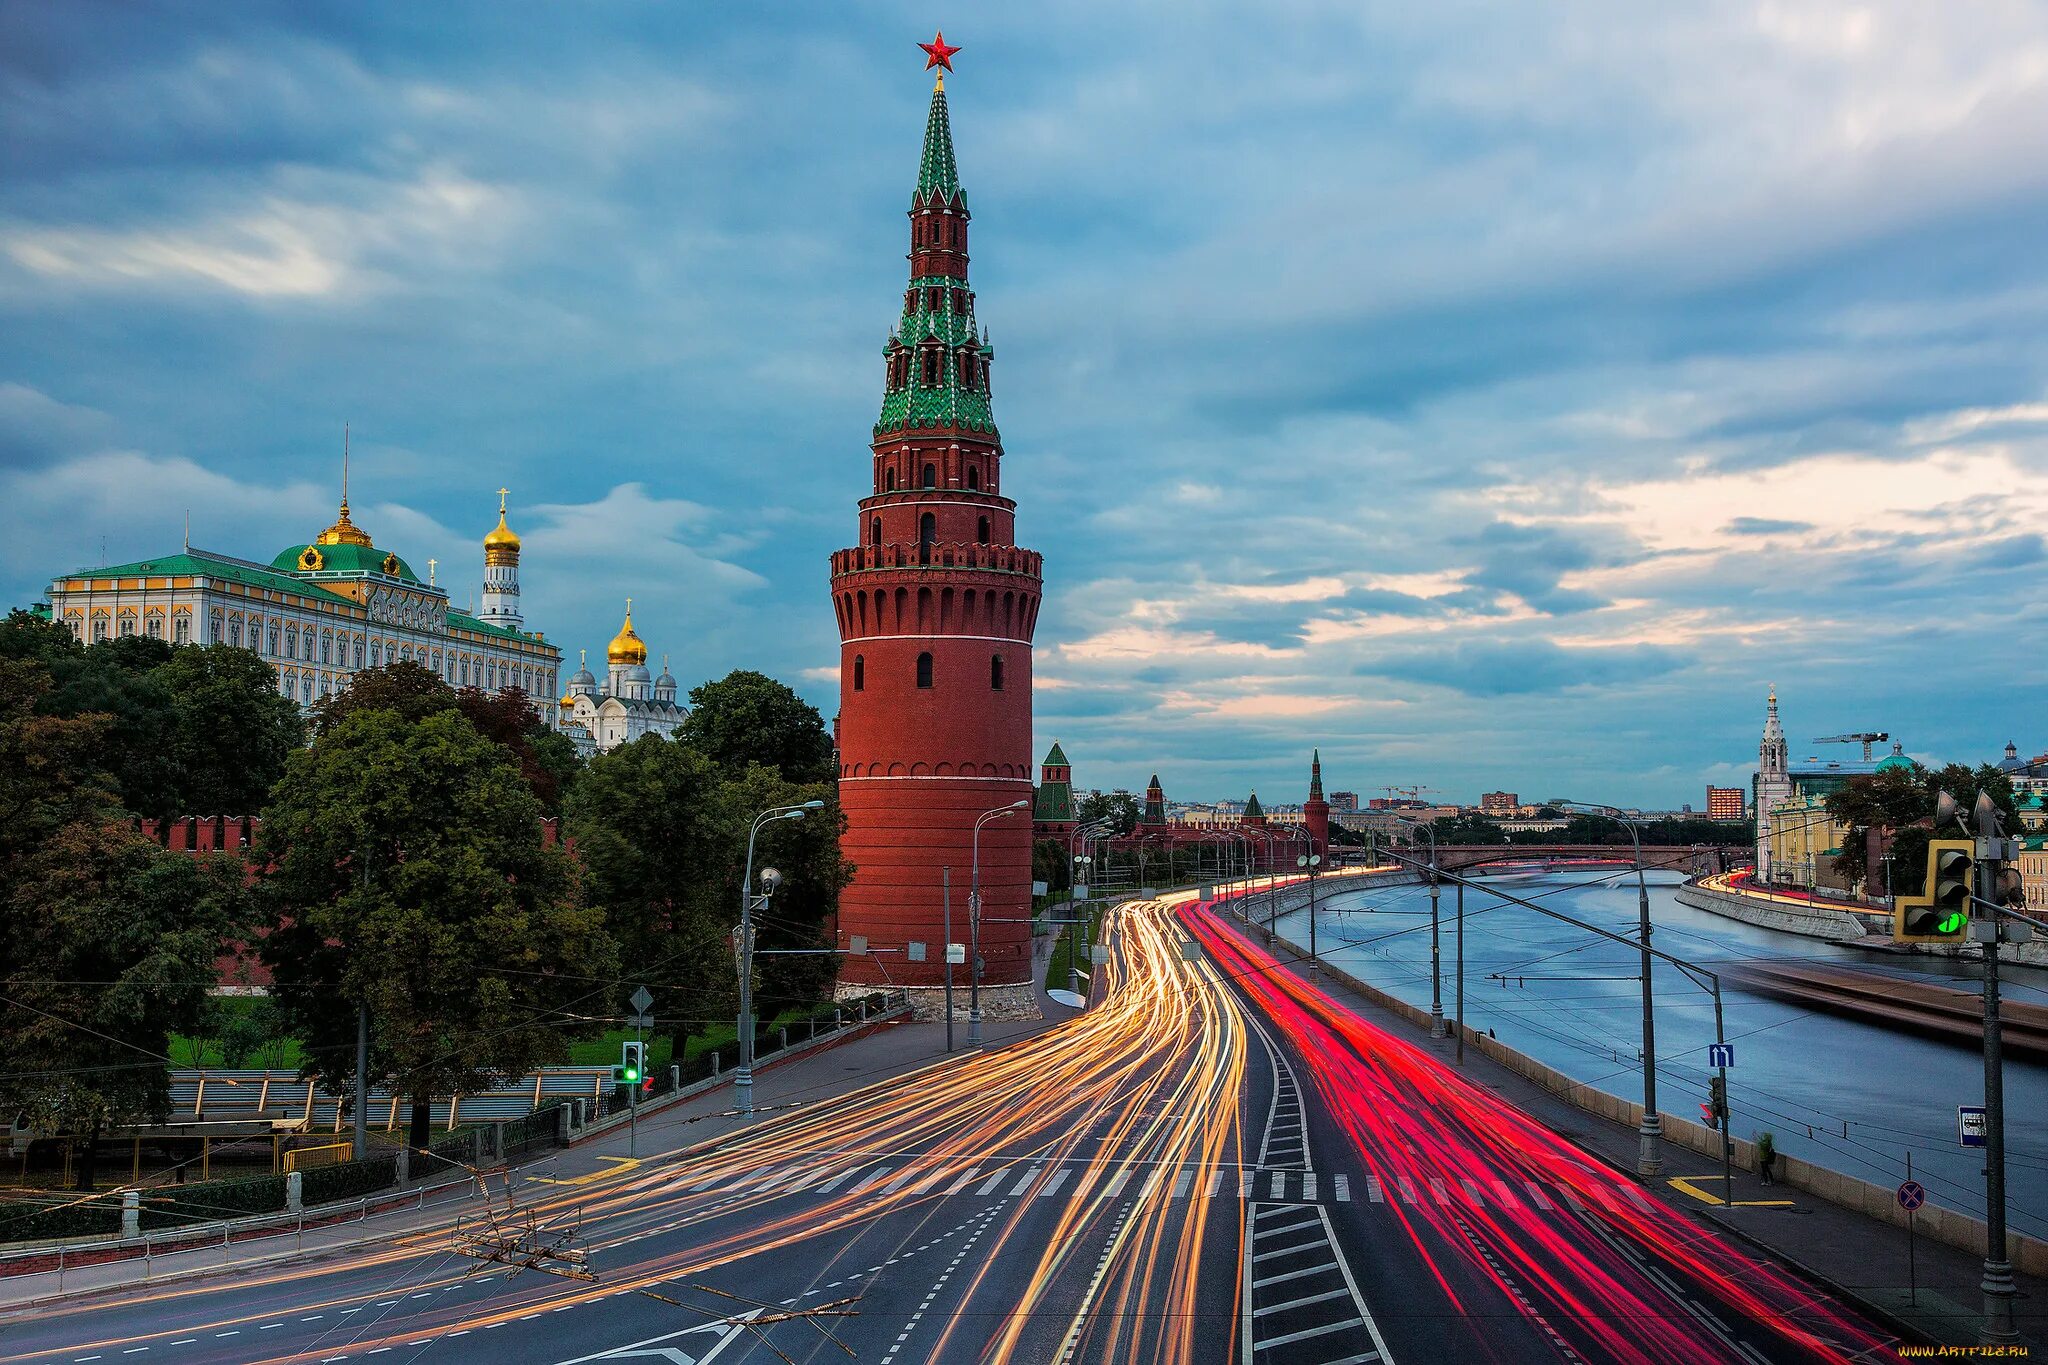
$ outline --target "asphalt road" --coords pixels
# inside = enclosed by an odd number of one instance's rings
[[[1209,950],[1190,959],[1172,910],[1149,904],[1119,911],[1106,1000],[1078,1018],[991,1053],[960,1058],[760,1122],[704,1151],[664,1154],[556,1184],[521,1179],[493,1217],[360,1253],[72,1304],[0,1327],[0,1362],[548,1362],[643,1360],[692,1365],[772,1362],[1247,1362],[1262,1365],[1387,1361],[1813,1360],[1816,1328],[1857,1349],[1882,1344],[1846,1314],[1789,1299],[1775,1278],[1738,1303],[1700,1265],[1734,1254],[1695,1225],[1637,1208],[1640,1192],[1612,1172],[1574,1167],[1573,1148],[1490,1108],[1393,1046],[1316,1007],[1230,934],[1194,914]]]

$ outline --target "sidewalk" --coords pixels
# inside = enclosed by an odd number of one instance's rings
[[[1708,1221],[1781,1261],[1832,1293],[1857,1302],[1883,1320],[1942,1345],[1974,1344],[1981,1317],[1981,1256],[1919,1236],[1913,1251],[1917,1293],[1909,1292],[1907,1230],[1779,1184],[1766,1186],[1753,1174],[1736,1166],[1732,1208],[1721,1205],[1719,1161],[1668,1141],[1663,1146],[1664,1174],[1655,1178],[1636,1177],[1637,1130],[1590,1113],[1467,1046],[1462,1074],[1631,1178],[1641,1179],[1648,1194],[1685,1214]],[[1423,1049],[1455,1069],[1455,1038],[1433,1039],[1407,1019],[1322,973],[1313,979],[1316,988],[1357,1015]],[[2023,1342],[2038,1355],[2048,1356],[2048,1282],[2018,1276],[2014,1311]],[[1299,979],[1307,979],[1305,962],[1285,968]],[[1274,947],[1303,951],[1284,940],[1274,940]],[[1242,925],[1224,914],[1223,921],[1242,932]]]
[[[797,1056],[755,1074],[755,1118],[734,1113],[731,1082],[641,1116],[636,1139],[627,1124],[575,1139],[569,1147],[542,1149],[517,1160],[510,1171],[515,1198],[544,1197],[568,1182],[594,1183],[619,1178],[649,1162],[675,1159],[692,1148],[709,1146],[777,1116],[945,1061],[944,1021],[918,1022],[907,1019],[876,1026],[872,1032]],[[70,1299],[335,1255],[348,1250],[441,1231],[491,1198],[503,1202],[507,1176],[503,1166],[485,1173],[486,1196],[479,1195],[475,1181],[451,1188],[424,1207],[374,1214],[362,1220],[251,1239],[143,1259],[134,1258],[67,1269],[64,1274],[42,1273],[0,1278],[0,1321],[59,1299]],[[1008,1045],[1056,1025],[1073,1012],[1047,1004],[1045,1019],[984,1021],[985,1050]],[[956,1023],[956,1056],[966,1056],[967,1023]]]

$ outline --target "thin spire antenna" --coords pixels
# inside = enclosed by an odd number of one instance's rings
[[[343,476],[342,504],[345,509],[348,502],[350,449],[350,431],[349,424],[345,422],[344,429],[344,465]]]
[[[189,551],[191,546],[190,535],[190,512],[189,507],[185,510],[184,521],[184,550]]]

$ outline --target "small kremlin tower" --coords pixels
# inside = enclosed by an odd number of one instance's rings
[[[1313,752],[1309,795],[1303,806],[1303,824],[1309,833],[1314,852],[1320,855],[1327,855],[1329,848],[1330,807],[1324,795],[1319,750]]]
[[[944,982],[942,868],[950,868],[953,941],[967,941],[967,900],[979,820],[983,1008],[1029,1010],[1033,994],[1029,944],[1032,869],[1031,644],[1041,596],[1041,556],[1014,544],[1014,503],[1001,494],[1001,444],[990,406],[991,347],[976,321],[967,272],[969,212],[958,180],[942,71],[932,93],[910,220],[910,275],[900,316],[884,346],[885,395],[872,435],[871,492],[859,502],[859,544],[831,556],[831,585],[841,641],[840,799],[848,825],[841,847],[857,874],[839,900],[840,945],[862,935],[874,953],[843,958],[843,981],[850,990],[885,985],[930,988]],[[932,65],[951,70],[943,37],[924,47]],[[926,945],[923,962],[910,961],[911,943]],[[1018,802],[1022,808],[1005,817],[981,818]]]

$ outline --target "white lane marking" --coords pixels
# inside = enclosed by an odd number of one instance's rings
[[[1063,1167],[1054,1173],[1052,1177],[1041,1186],[1037,1192],[1038,1197],[1043,1198],[1052,1196],[1058,1191],[1071,1175],[1071,1171]]]
[[[986,1180],[974,1193],[978,1196],[985,1196],[993,1192],[1000,1183],[1005,1179],[1009,1172],[1008,1167],[997,1171]]]
[[[980,1174],[979,1168],[970,1168],[959,1177],[945,1192],[948,1196],[956,1194]]]
[[[842,1171],[830,1180],[816,1186],[813,1193],[830,1193],[840,1184],[854,1174],[858,1167],[851,1167]]]
[[[1220,1189],[1225,1173],[1219,1168],[1213,1172],[1206,1187],[1205,1198],[1214,1198]]]
[[[1486,1207],[1486,1202],[1476,1183],[1471,1178],[1463,1178],[1460,1182],[1468,1194],[1474,1206],[1482,1208]]]
[[[887,1166],[877,1168],[862,1180],[848,1189],[847,1193],[851,1195],[860,1193],[876,1183],[886,1178],[894,1168]]]
[[[1310,1267],[1253,1280],[1253,1288],[1263,1288],[1276,1284],[1288,1282],[1310,1276],[1324,1273],[1337,1268],[1338,1263],[1332,1259]]]
[[[1339,1174],[1334,1177],[1334,1197],[1337,1203],[1350,1202],[1351,1198],[1348,1174]]]
[[[1531,1201],[1544,1210],[1554,1210],[1555,1206],[1544,1194],[1541,1188],[1533,1181],[1524,1181],[1523,1183]]]
[[[1302,1178],[1303,1185],[1301,1198],[1310,1201],[1317,1199],[1318,1177],[1316,1173],[1311,1171],[1304,1174]]]
[[[1128,1167],[1117,1172],[1112,1178],[1111,1182],[1104,1192],[1104,1198],[1115,1198],[1119,1196],[1132,1178],[1134,1174]]]
[[[1439,1206],[1448,1207],[1450,1203],[1443,1180],[1436,1177],[1429,1177],[1428,1182],[1433,1197]]]
[[[1341,1288],[1304,1296],[1254,1309],[1254,1317],[1261,1317],[1334,1299],[1348,1297],[1348,1290]]]
[[[1174,1199],[1180,1199],[1186,1197],[1191,1187],[1195,1171],[1183,1169],[1180,1173],[1173,1186],[1170,1197]]]
[[[1010,1196],[1021,1195],[1044,1171],[1044,1166],[1033,1168],[1020,1177],[1008,1192]]]
[[[1284,1197],[1284,1173],[1275,1170],[1270,1177],[1269,1197],[1276,1200]]]

